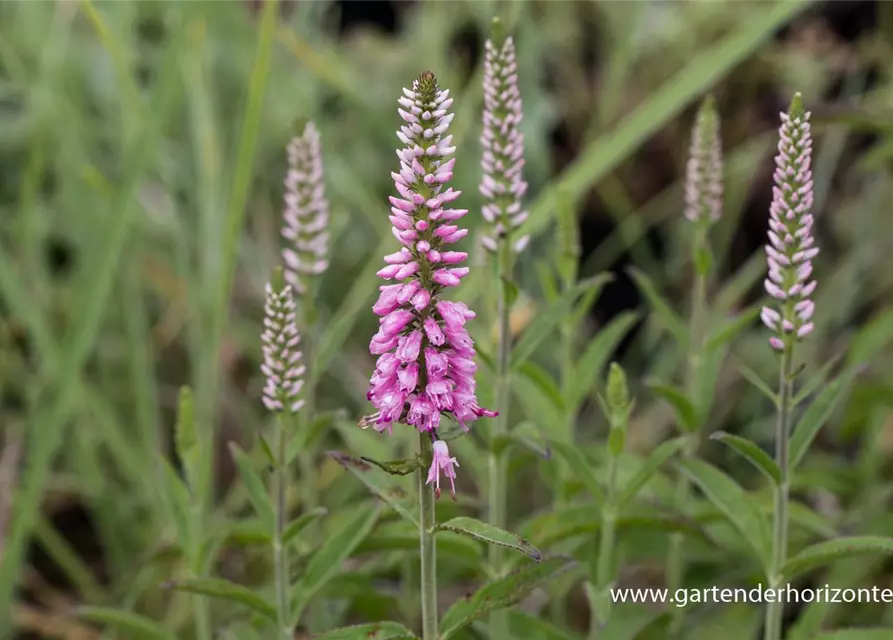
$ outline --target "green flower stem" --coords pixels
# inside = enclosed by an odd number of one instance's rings
[[[694,402],[698,402],[696,385],[702,363],[707,303],[706,298],[708,269],[704,259],[707,249],[706,227],[702,224],[697,228],[693,246],[693,261],[696,266],[689,331],[688,360],[686,383],[688,395]],[[666,569],[666,584],[671,593],[683,586],[686,567],[684,543],[684,535],[675,532],[671,537]],[[688,501],[690,494],[690,486],[688,480],[680,474],[676,480],[675,501],[678,510],[683,510]],[[683,607],[673,607],[670,635],[676,637],[680,634],[684,615]],[[683,447],[682,457],[689,460],[696,454],[699,443],[698,435],[693,433]]]
[[[276,460],[272,475],[271,491],[275,512],[275,522],[272,538],[275,590],[276,594],[278,635],[284,640],[292,640],[293,633],[290,627],[289,575],[287,550],[283,542],[283,533],[285,528],[287,515],[287,473],[285,431],[282,418],[278,416],[275,422],[274,445]]]
[[[507,460],[505,455],[494,452],[492,444],[508,432],[508,412],[510,400],[510,387],[509,383],[511,342],[510,327],[510,307],[507,301],[504,282],[511,281],[512,265],[512,249],[508,239],[502,239],[499,244],[499,251],[497,269],[498,291],[498,304],[497,311],[499,327],[496,378],[496,408],[500,413],[491,421],[491,449],[489,457],[489,508],[488,521],[494,526],[505,529],[507,516]],[[492,638],[508,638],[508,619],[505,611],[497,611],[491,617],[491,627],[490,632]],[[497,573],[501,570],[503,562],[503,548],[499,545],[489,545],[489,563],[492,571]]]
[[[790,488],[789,471],[789,418],[792,390],[793,345],[789,342],[782,354],[780,367],[778,412],[776,426],[776,459],[780,472],[780,481],[775,489],[774,502],[773,551],[769,580],[771,588],[780,588],[782,579],[781,570],[787,558],[788,534],[788,505]],[[764,634],[765,640],[782,640],[783,601],[775,600],[768,604]]]
[[[597,557],[594,573],[594,583],[597,589],[599,601],[596,608],[606,605],[610,607],[610,603],[604,600],[605,590],[609,588],[614,579],[614,557],[618,509],[616,504],[618,465],[618,456],[609,451],[606,502],[603,506],[601,516],[601,530],[598,538]],[[599,637],[603,624],[607,619],[607,612],[603,612],[604,619],[600,621],[598,615],[591,616],[589,639],[595,640]]]
[[[420,453],[423,465],[418,472],[418,479],[420,514],[420,543],[422,634],[422,640],[438,640],[437,586],[436,569],[436,551],[434,535],[434,528],[436,524],[434,489],[426,484],[425,470],[433,458],[433,449],[430,436],[425,433],[419,432]]]

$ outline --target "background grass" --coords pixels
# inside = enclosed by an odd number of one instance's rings
[[[259,400],[258,341],[263,285],[277,259],[286,145],[297,119],[312,118],[321,130],[333,219],[332,264],[318,291],[317,406],[332,419],[308,437],[314,444],[386,459],[413,445],[407,433],[387,440],[355,428],[354,419],[368,410],[364,391],[373,363],[366,349],[376,323],[370,311],[381,255],[393,245],[385,212],[394,157],[397,95],[422,69],[431,68],[456,97],[457,186],[465,191],[463,207],[478,210],[481,47],[493,14],[513,25],[518,43],[533,243],[519,268],[522,292],[513,321],[518,332],[550,304],[538,276],[555,243],[555,210],[562,193],[575,205],[582,247],[580,274],[615,273],[589,314],[590,333],[631,309],[644,318],[612,354],[624,364],[639,402],[630,437],[633,454],[647,452],[672,431],[673,413],[642,385],[647,377],[673,378],[682,357],[646,310],[626,270],[632,266],[647,274],[682,314],[691,282],[680,188],[694,106],[708,90],[718,97],[727,162],[726,210],[713,239],[719,275],[710,292],[728,315],[758,300],[777,114],[798,90],[815,116],[818,244],[816,335],[801,355],[812,370],[848,349],[847,360],[870,363],[796,478],[795,493],[811,525],[794,536],[891,532],[889,458],[893,450],[893,316],[887,306],[893,291],[893,222],[887,211],[893,191],[893,12],[890,3],[646,2],[282,2],[54,2],[0,3],[0,437],[0,636],[91,639],[100,633],[70,615],[79,604],[118,605],[164,620],[183,638],[192,637],[195,599],[162,591],[158,584],[191,571],[170,548],[175,532],[162,490],[161,456],[170,456],[178,388],[194,387],[206,483],[200,502],[208,517],[232,521],[247,505],[225,443],[236,440],[261,463],[251,437],[267,425]],[[373,539],[351,561],[365,570],[343,575],[318,595],[310,627],[413,614],[410,550],[388,551]],[[770,379],[775,364],[756,323],[732,345],[733,358],[718,374],[710,426],[771,444],[771,405],[740,376],[739,363]],[[513,460],[512,526],[546,540],[532,516],[549,507],[550,464],[522,451]],[[877,604],[791,608],[796,637],[808,638],[820,628],[893,623],[893,616]],[[331,510],[323,531],[339,529],[339,508],[363,499],[362,488],[332,460],[320,455],[313,472],[316,501]],[[626,584],[659,584],[665,534],[636,530],[625,538]],[[692,637],[750,638],[760,623],[755,607],[700,607]],[[222,546],[213,571],[249,585],[267,580],[264,553],[235,537]],[[459,504],[440,504],[443,517],[480,505],[486,464],[472,437],[456,442],[463,463]],[[871,558],[841,562],[811,579],[816,583],[890,585],[890,566]],[[476,584],[476,549],[457,543],[440,592],[448,602]],[[484,354],[493,353],[486,268],[472,274],[461,294],[483,310],[473,330]],[[722,550],[694,549],[694,580],[735,579]],[[580,444],[595,455],[606,425],[587,402],[574,427]],[[577,587],[552,621],[569,630],[585,628],[588,607]],[[752,489],[760,489],[752,473],[715,443],[703,454]],[[512,409],[512,423],[544,419],[542,400],[530,394]],[[547,339],[532,358],[548,374],[559,369]],[[554,550],[574,551],[581,540],[555,541]],[[213,620],[228,620],[227,610],[212,606]],[[377,539],[398,540],[398,531],[381,530]]]

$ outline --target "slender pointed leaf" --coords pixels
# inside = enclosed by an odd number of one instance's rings
[[[732,479],[714,466],[702,461],[693,459],[678,461],[678,465],[680,469],[726,517],[743,539],[756,553],[757,558],[763,563],[764,568],[768,567],[771,551],[771,536],[767,521],[751,501],[749,495]]]
[[[168,510],[176,528],[178,541],[184,553],[188,554],[192,552],[194,541],[194,527],[191,514],[192,507],[190,494],[182,480],[167,460],[161,460],[163,472],[163,497]]]
[[[530,557],[539,563],[542,559],[542,553],[528,541],[517,535],[470,517],[457,517],[437,526],[437,530],[444,530],[471,537],[487,543],[512,548]]]
[[[321,507],[317,507],[301,515],[286,526],[283,532],[282,538],[283,544],[287,544],[293,540],[308,526],[315,520],[328,514],[328,509]]]
[[[525,330],[512,350],[511,358],[512,368],[516,369],[526,362],[533,354],[543,341],[552,336],[559,322],[569,314],[579,296],[590,290],[599,290],[613,277],[609,274],[601,274],[582,281],[567,291],[562,293],[557,300],[549,305]]]
[[[294,622],[296,623],[303,609],[314,595],[335,575],[341,570],[341,565],[372,530],[380,514],[379,506],[355,509],[353,517],[336,533],[327,539],[325,543],[312,557],[301,579],[296,586],[294,592],[295,607]]]
[[[328,455],[357,477],[372,493],[380,498],[405,519],[419,528],[419,521],[416,513],[412,505],[412,500],[405,490],[396,484],[395,480],[385,472],[360,458],[352,457],[337,451],[329,451]]]
[[[628,311],[620,314],[598,332],[589,343],[574,368],[574,377],[571,381],[566,402],[567,407],[572,411],[576,410],[596,385],[605,364],[614,352],[618,344],[637,321],[638,315],[634,312]]]
[[[741,332],[753,325],[755,320],[759,317],[760,307],[755,307],[746,310],[735,317],[725,322],[707,341],[705,347],[709,351],[713,351],[721,346],[725,346],[732,342]]]
[[[796,468],[806,453],[819,431],[846,397],[850,389],[850,385],[857,373],[856,369],[851,369],[838,377],[824,388],[805,412],[794,429],[791,437],[790,448],[790,462],[791,468]]]
[[[189,387],[183,386],[180,391],[177,419],[175,427],[175,441],[176,451],[182,465],[188,486],[194,495],[203,495],[201,488],[197,485],[201,475],[201,446],[197,435],[194,412],[193,396]]]
[[[532,564],[486,584],[455,603],[444,613],[440,625],[440,640],[446,640],[476,620],[484,617],[495,611],[511,606],[525,598],[532,590],[554,578],[575,564],[572,560],[555,556],[537,564]]]
[[[604,493],[595,475],[595,466],[577,446],[569,442],[557,441],[551,441],[550,446],[557,454],[561,458],[566,461],[575,477],[584,485],[596,502],[600,504],[604,504]]]
[[[772,401],[773,405],[777,406],[779,401],[776,393],[772,391],[759,375],[749,367],[741,361],[736,359],[735,365],[738,370],[745,378],[749,382],[766,397]]]
[[[265,485],[255,471],[250,460],[245,452],[235,442],[230,442],[229,447],[242,481],[248,493],[249,498],[257,514],[268,529],[269,532],[273,530],[275,518],[274,511]]]
[[[221,579],[189,579],[169,582],[165,586],[179,591],[183,591],[224,600],[242,605],[269,620],[275,622],[277,616],[275,607],[264,598],[244,586]]]
[[[789,581],[801,574],[816,568],[826,566],[840,559],[869,554],[882,555],[893,555],[893,538],[866,536],[862,537],[845,537],[818,543],[800,552],[789,559],[781,570],[785,581]]]
[[[126,633],[128,638],[151,640],[174,640],[175,634],[156,621],[141,615],[131,612],[115,609],[101,607],[85,606],[77,609],[77,617],[92,622],[99,623]]]
[[[753,442],[747,439],[720,431],[710,435],[710,439],[719,441],[728,446],[742,456],[769,479],[774,485],[778,485],[781,481],[781,473],[776,463],[769,455]]]
[[[673,409],[676,416],[677,424],[683,431],[691,433],[697,430],[698,426],[696,410],[692,402],[681,389],[673,385],[653,381],[648,383],[649,388],[658,396],[667,402]]]
[[[683,437],[679,437],[662,443],[652,451],[643,465],[621,490],[619,494],[618,503],[622,507],[634,500],[638,493],[668,460],[682,450],[687,440]]]
[[[634,267],[629,267],[628,272],[635,282],[638,288],[644,295],[649,305],[661,324],[673,337],[678,344],[684,347],[688,342],[688,331],[686,325],[660,293],[649,277],[642,271]]]
[[[314,640],[416,640],[417,636],[404,626],[395,622],[385,621],[358,625],[336,629],[314,636]]]

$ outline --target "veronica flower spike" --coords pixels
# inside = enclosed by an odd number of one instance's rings
[[[484,97],[483,125],[481,139],[482,148],[482,179],[479,189],[485,200],[482,213],[489,230],[482,238],[482,243],[488,251],[497,252],[500,241],[504,239],[510,243],[514,252],[521,252],[529,242],[529,234],[515,239],[512,234],[528,217],[522,201],[529,185],[523,180],[524,152],[524,136],[518,129],[523,117],[522,102],[519,89],[515,45],[512,37],[505,34],[498,18],[493,21],[492,35],[485,44],[483,92]]]
[[[297,296],[306,293],[309,280],[325,271],[328,265],[327,256],[329,237],[329,204],[325,194],[323,166],[319,133],[313,122],[308,122],[300,135],[292,139],[288,146],[288,170],[285,181],[286,186],[284,220],[282,235],[289,243],[283,250],[282,255],[285,266],[285,279]]]
[[[770,208],[767,253],[768,277],[765,281],[765,289],[775,302],[762,308],[762,321],[773,333],[769,340],[771,347],[780,353],[775,455],[780,477],[775,490],[775,503],[772,559],[768,577],[771,587],[780,587],[784,579],[782,569],[787,559],[788,533],[790,404],[793,388],[793,354],[796,343],[807,337],[813,330],[812,318],[814,307],[812,296],[816,288],[816,281],[812,279],[812,261],[818,253],[812,233],[813,218],[811,211],[814,196],[811,166],[812,142],[808,112],[804,111],[801,95],[796,93],[787,113],[782,113],[772,199]],[[765,640],[782,640],[783,602],[770,602],[766,611]]]

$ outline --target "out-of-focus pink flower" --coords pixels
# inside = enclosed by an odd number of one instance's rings
[[[277,293],[267,283],[264,326],[261,338],[263,346],[263,361],[260,368],[266,379],[262,398],[265,406],[271,411],[278,412],[287,410],[293,413],[298,411],[305,402],[297,398],[302,388],[305,368],[301,362],[302,354],[299,350],[300,337],[295,319],[296,306],[291,287],[287,284],[281,292]]]
[[[702,104],[698,112],[692,134],[690,153],[686,169],[685,198],[685,216],[692,222],[704,221],[709,223],[716,222],[721,216],[723,200],[723,164],[719,121],[714,102],[711,98],[706,98]]]
[[[519,128],[523,115],[522,102],[518,85],[518,74],[514,40],[510,37],[504,37],[498,21],[494,26],[494,35],[485,42],[484,75],[483,85],[484,95],[483,127],[481,136],[483,177],[479,187],[485,201],[482,212],[489,229],[481,240],[487,250],[496,252],[501,238],[508,238],[515,252],[521,252],[529,242],[529,235],[515,239],[511,233],[529,217],[523,206],[523,199],[529,185],[523,180],[524,152],[524,137]]]
[[[765,282],[765,289],[776,301],[774,305],[763,307],[761,317],[764,324],[777,334],[770,338],[771,347],[783,351],[788,345],[809,335],[815,327],[811,321],[815,305],[811,298],[817,285],[816,281],[810,279],[813,271],[812,261],[818,253],[812,233],[813,218],[811,211],[814,196],[811,166],[812,140],[809,121],[810,114],[804,110],[799,92],[794,98],[787,113],[782,113],[775,173],[769,224],[769,243],[766,248],[769,275]]]
[[[285,265],[284,273],[286,281],[298,295],[306,292],[308,280],[313,276],[321,273],[327,268],[329,206],[325,193],[323,166],[319,133],[312,122],[308,122],[301,135],[294,138],[287,147],[289,167],[285,181],[286,186],[283,237],[291,243],[284,248],[282,254]]]

